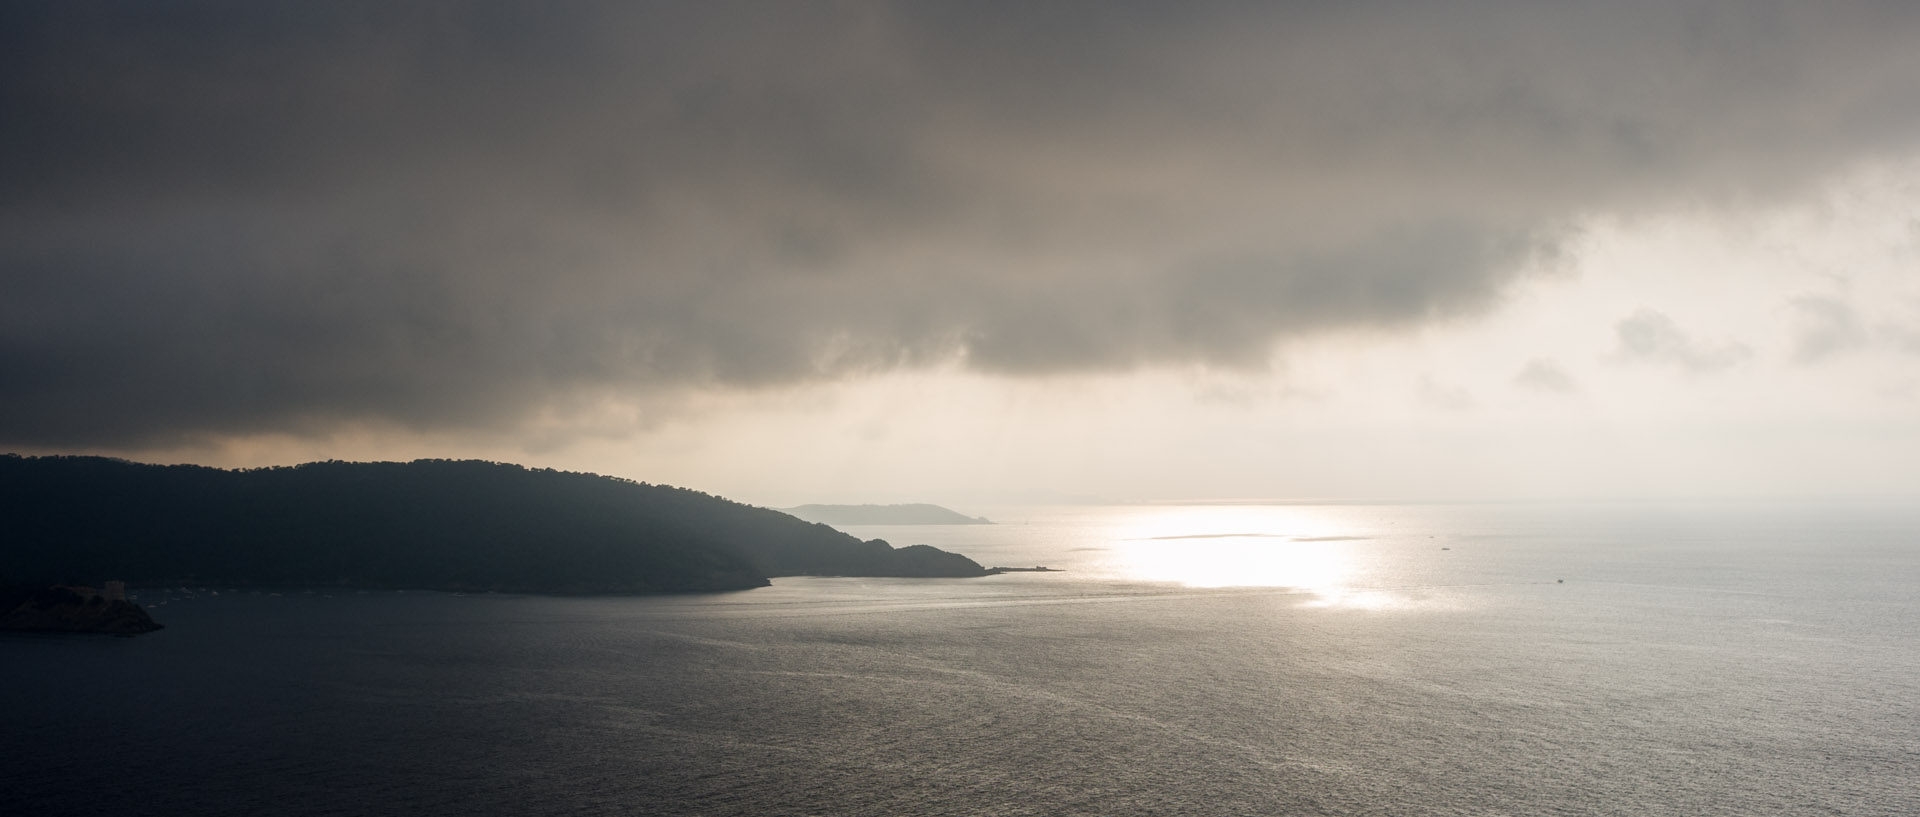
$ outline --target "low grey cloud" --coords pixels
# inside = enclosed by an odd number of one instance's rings
[[[1515,384],[1531,390],[1557,394],[1571,394],[1578,391],[1578,387],[1573,379],[1558,362],[1550,359],[1537,358],[1528,361],[1516,375],[1513,380]]]
[[[1828,296],[1808,295],[1791,299],[1790,304],[1796,322],[1793,343],[1793,360],[1803,364],[1812,364],[1842,353],[1859,349],[1868,342],[1868,333],[1855,310],[1845,302]]]
[[[1460,386],[1438,382],[1430,378],[1423,378],[1418,385],[1417,394],[1419,401],[1428,408],[1448,412],[1472,411],[1479,405],[1470,392]]]
[[[362,421],[430,429],[503,428],[570,400],[800,383],[945,364],[1016,377],[1186,364],[1258,368],[1276,344],[1318,333],[1404,329],[1487,311],[1578,214],[1728,194],[1783,194],[1866,157],[1911,149],[1920,138],[1920,21],[1908,4],[1623,3],[1594,8],[1484,1],[1439,10],[1429,4],[1057,3],[1035,4],[515,3],[7,3],[0,16],[0,326],[0,444],[138,444],[186,434],[319,431]],[[1675,346],[1652,326],[1653,356],[1711,370],[1717,353]]]
[[[1875,323],[1870,334],[1868,345],[1878,348],[1888,348],[1907,355],[1920,356],[1920,301],[1909,300],[1905,303],[1891,303],[1892,308]]]
[[[1628,362],[1652,363],[1677,366],[1693,374],[1714,373],[1744,362],[1752,356],[1751,348],[1737,342],[1705,343],[1694,339],[1665,314],[1647,309],[1642,309],[1615,324],[1619,343],[1616,358]]]
[[[1902,326],[1888,328],[1882,334],[1889,338],[1896,349],[1910,355],[1920,356],[1920,332]]]

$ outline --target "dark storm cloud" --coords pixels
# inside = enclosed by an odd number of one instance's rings
[[[147,443],[173,434],[321,430],[360,420],[425,428],[506,427],[558,400],[797,382],[957,361],[982,371],[1026,376],[1165,364],[1258,365],[1274,343],[1309,333],[1388,330],[1483,310],[1582,212],[1789,191],[1858,158],[1910,148],[1920,131],[1920,65],[1909,46],[1920,29],[1903,5],[1573,4],[1033,4],[243,3],[93,4],[64,2],[0,7],[0,444]]]

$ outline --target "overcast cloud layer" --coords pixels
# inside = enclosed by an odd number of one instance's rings
[[[1359,3],[1295,8],[1273,3],[552,4],[55,4],[0,5],[0,445],[142,445],[190,434],[321,430],[363,420],[423,428],[505,428],[567,399],[793,383],[939,364],[1019,377],[1184,364],[1258,368],[1287,339],[1332,332],[1401,330],[1489,309],[1527,271],[1546,269],[1566,229],[1584,215],[1782,196],[1861,161],[1914,149],[1920,136],[1920,11],[1905,3]],[[1620,324],[1621,354],[1706,371],[1738,363],[1647,313]],[[1840,348],[1832,315],[1810,304],[1807,358]],[[1571,390],[1567,377],[1543,363],[1520,376],[1536,388]]]

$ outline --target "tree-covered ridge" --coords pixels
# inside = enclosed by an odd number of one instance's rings
[[[691,490],[596,475],[479,461],[327,462],[243,470],[142,464],[97,457],[0,457],[0,527],[8,544],[0,552],[0,578],[17,581],[93,581],[119,577],[135,584],[322,585],[573,593],[615,593],[738,589],[764,585],[777,575],[970,576],[985,572],[966,557],[922,547],[894,549],[882,540],[863,542],[831,528]]]

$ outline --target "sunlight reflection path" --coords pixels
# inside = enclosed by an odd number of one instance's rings
[[[1111,567],[1125,577],[1147,581],[1170,582],[1192,587],[1280,587],[1304,589],[1326,598],[1341,596],[1354,571],[1353,542],[1363,538],[1312,508],[1287,506],[1147,507],[1125,518],[1109,535]]]

